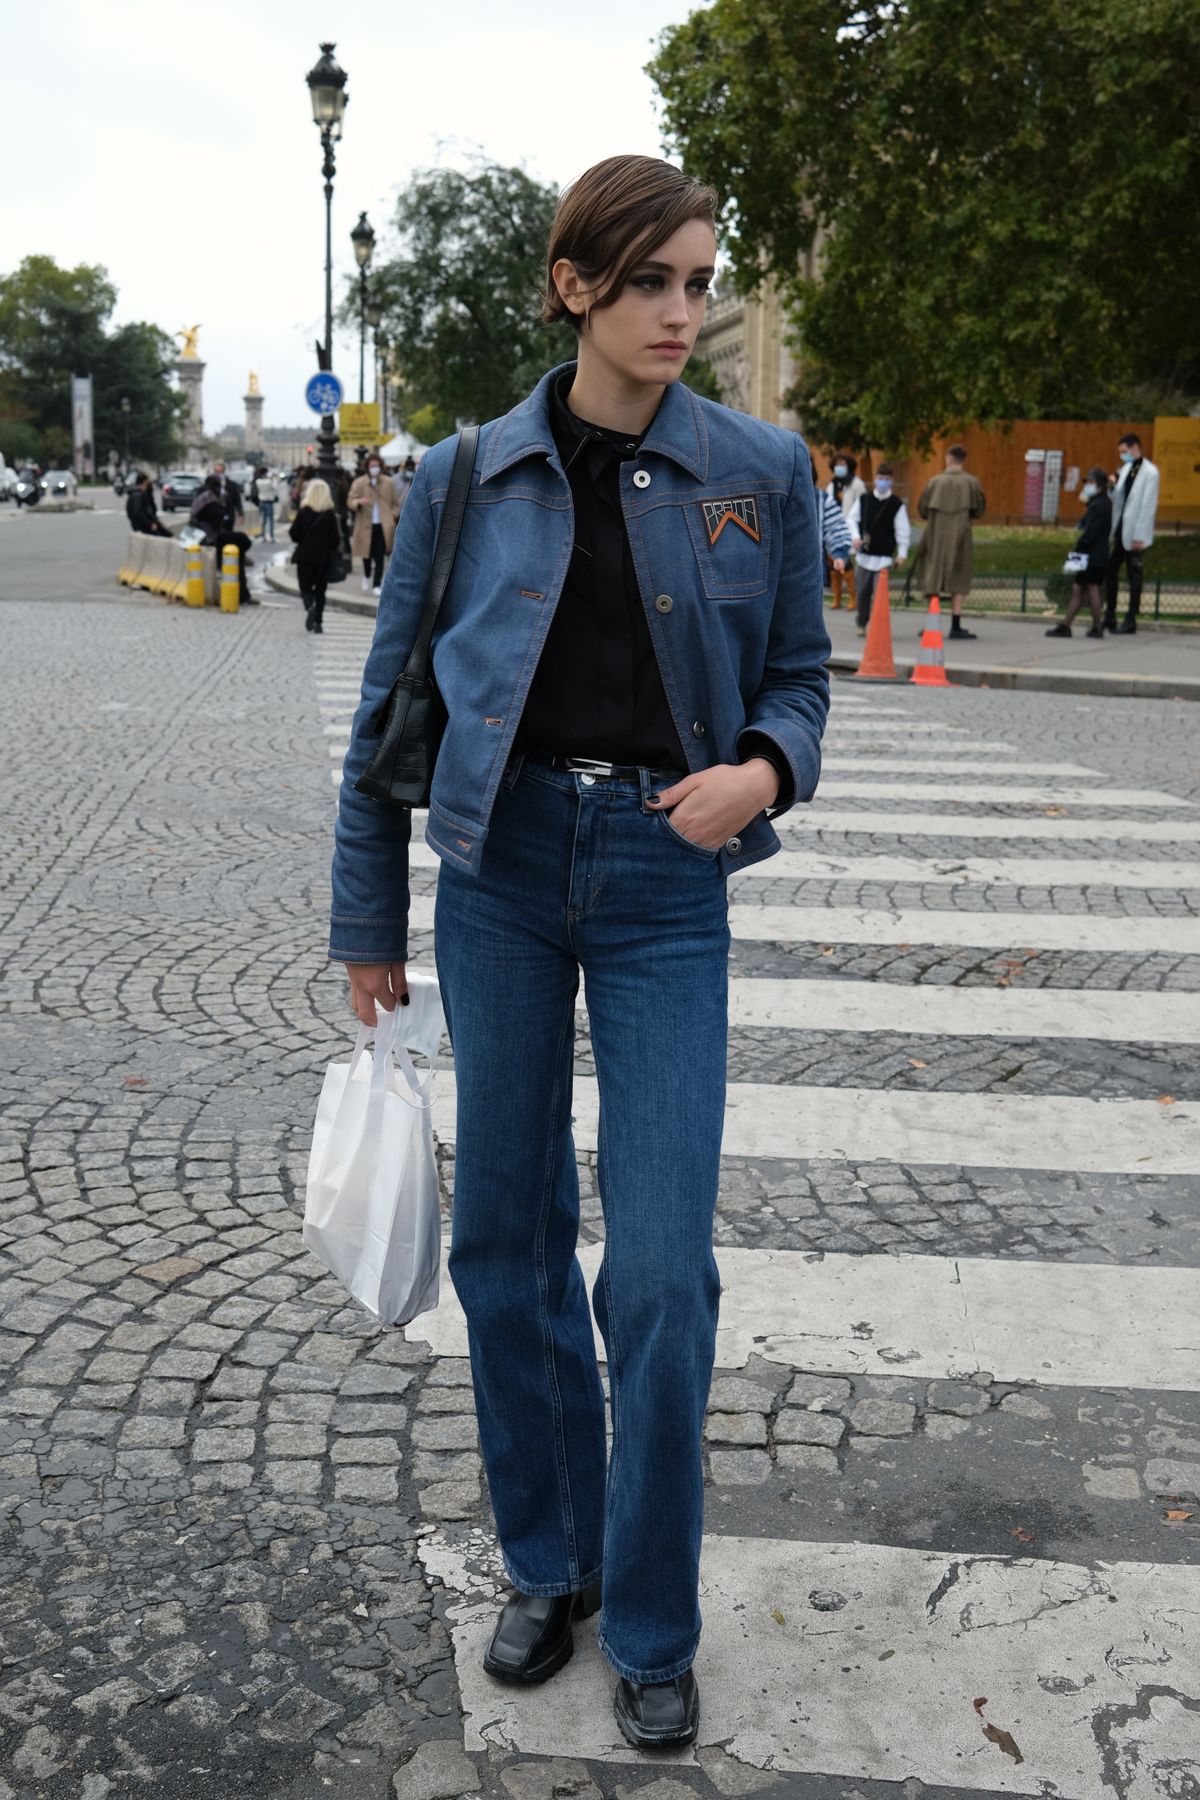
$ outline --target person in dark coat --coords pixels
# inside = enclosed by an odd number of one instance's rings
[[[158,518],[151,477],[143,472],[137,475],[135,483],[126,500],[126,515],[132,531],[148,535],[172,536]]]
[[[204,533],[203,544],[216,548],[218,572],[223,549],[232,544],[238,552],[239,605],[258,605],[259,601],[249,595],[245,576],[246,556],[252,542],[246,533],[226,528],[226,502],[222,493],[221,478],[215,473],[207,477],[193,500],[190,511],[190,523]]]
[[[327,587],[331,565],[340,548],[339,526],[331,491],[326,481],[317,477],[309,482],[303,492],[301,506],[288,532],[297,547],[293,555],[306,614],[306,630],[321,634]]]
[[[1105,471],[1098,466],[1089,469],[1079,497],[1087,504],[1081,528],[1072,553],[1074,557],[1087,556],[1087,567],[1074,574],[1071,595],[1065,619],[1045,633],[1052,637],[1072,637],[1072,622],[1087,599],[1092,615],[1092,626],[1086,635],[1094,639],[1104,638],[1103,612],[1101,596],[1108,570],[1113,507]]]

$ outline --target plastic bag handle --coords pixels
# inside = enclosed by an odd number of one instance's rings
[[[403,1077],[412,1095],[411,1100],[403,1085],[396,1090],[399,1098],[417,1110],[430,1110],[433,1104],[431,1089],[434,1070],[432,1066],[423,1081],[418,1075],[402,1036],[401,1008],[398,1004],[377,1021],[376,1027],[360,1026],[350,1067],[351,1078],[368,1041],[374,1036],[374,1045],[370,1086],[372,1097],[380,1096],[387,1091],[389,1062]]]

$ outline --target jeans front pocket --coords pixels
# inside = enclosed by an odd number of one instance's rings
[[[698,858],[708,861],[714,861],[720,854],[720,848],[710,848],[689,839],[671,824],[668,813],[660,811],[655,814],[671,839]]]

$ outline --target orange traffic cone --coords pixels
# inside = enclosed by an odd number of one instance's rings
[[[935,594],[930,600],[928,622],[922,632],[916,660],[912,672],[911,680],[914,684],[941,687],[949,687],[944,664],[944,649],[939,598]]]
[[[879,571],[875,589],[863,656],[855,677],[870,680],[896,680],[896,671],[893,653],[890,620],[889,580],[888,570]]]

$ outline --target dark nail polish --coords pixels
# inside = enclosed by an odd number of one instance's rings
[[[410,997],[408,993],[406,993],[401,996],[401,1004],[407,1007],[410,1003]]]

